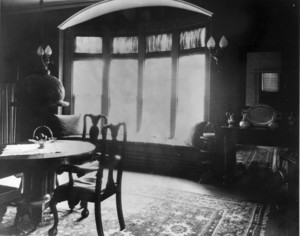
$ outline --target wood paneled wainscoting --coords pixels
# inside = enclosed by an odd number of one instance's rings
[[[207,165],[208,156],[191,146],[178,146],[174,145],[153,143],[137,142],[128,142],[126,148],[126,160],[124,163],[124,170],[130,171],[176,177],[198,181],[203,173],[203,172],[207,171],[208,166]],[[97,152],[101,152],[101,140],[99,140],[95,143]],[[67,136],[60,139],[82,139],[81,136]],[[217,160],[214,167],[217,175],[220,172],[219,167],[220,165]]]
[[[0,83],[0,144],[11,143],[15,141],[16,127],[16,113],[15,109],[11,106],[11,104],[14,100],[15,87],[15,83]]]
[[[136,142],[129,142],[127,146],[127,159],[124,167],[126,170],[138,172],[149,173],[168,176],[180,177],[182,178],[199,180],[203,168],[201,155],[200,151],[192,147],[188,146],[176,146],[164,144],[159,144]]]

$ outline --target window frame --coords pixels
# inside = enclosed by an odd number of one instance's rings
[[[209,68],[210,60],[206,47],[189,49],[180,49],[180,32],[201,28],[206,28],[206,34],[205,41],[207,41],[210,24],[204,23],[185,27],[174,27],[171,29],[152,31],[144,31],[140,30],[135,34],[131,32],[116,33],[107,29],[97,33],[95,28],[72,27],[64,31],[60,31],[60,68],[65,68],[60,70],[59,77],[65,86],[66,98],[70,103],[70,107],[64,107],[61,113],[66,114],[74,114],[73,86],[72,80],[73,62],[75,60],[95,57],[100,58],[104,61],[101,107],[101,114],[109,114],[110,95],[109,94],[109,75],[110,61],[113,59],[137,59],[138,63],[137,102],[136,100],[137,110],[137,117],[136,132],[140,130],[142,122],[143,93],[144,65],[146,59],[150,58],[167,57],[171,57],[172,63],[172,78],[170,117],[170,138],[173,138],[175,134],[177,106],[177,96],[178,70],[178,63],[180,56],[184,56],[192,54],[204,54],[206,58],[206,64],[204,96],[204,102],[203,106],[204,112],[204,120],[208,120],[209,116],[210,78]],[[76,36],[84,36],[93,37],[95,36],[102,37],[103,49],[102,53],[93,54],[75,53],[75,40]],[[172,49],[168,52],[146,52],[146,36],[160,33],[172,33]],[[113,54],[111,49],[112,41],[112,36],[117,37],[138,36],[138,53]]]

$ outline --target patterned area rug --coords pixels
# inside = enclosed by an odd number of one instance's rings
[[[125,230],[120,232],[118,223],[114,197],[104,201],[102,207],[103,223],[105,231],[105,235],[116,236],[183,236],[202,235],[206,236],[213,235],[231,235],[231,236],[265,235],[265,228],[267,221],[264,205],[208,195],[179,191],[153,186],[144,186],[128,191],[128,189],[123,191],[123,208],[126,226]],[[94,219],[93,204],[89,205],[90,213],[89,217],[80,221],[80,209],[76,209],[70,214],[66,202],[58,204],[59,216],[60,220],[58,230],[58,235],[65,236],[69,235],[90,236],[97,235]],[[0,228],[0,235],[13,235],[11,228],[16,211],[14,207],[9,207]],[[53,221],[52,215],[46,210],[43,220],[36,231],[29,235],[47,235],[47,231],[51,228]]]

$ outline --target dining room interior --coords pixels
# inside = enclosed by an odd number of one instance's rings
[[[37,224],[29,235],[46,235],[53,223],[53,217],[48,205],[55,189],[68,181],[68,174],[55,173],[58,163],[35,164],[31,169],[22,161],[16,164],[17,157],[8,162],[5,150],[6,145],[44,140],[55,143],[83,141],[94,144],[98,153],[102,151],[102,128],[109,124],[126,123],[126,158],[123,164],[122,199],[125,224],[123,231],[119,231],[118,217],[114,213],[115,202],[108,199],[103,203],[102,218],[105,235],[222,235],[299,235],[299,16],[300,6],[297,0],[209,0],[99,0],[0,0],[0,146],[0,205],[10,206],[1,214],[0,235],[16,235],[12,228],[24,190],[36,192],[35,188],[43,188],[47,196],[44,204],[37,213],[28,213],[38,217]],[[70,215],[68,206],[58,204],[59,224],[54,235],[97,235],[92,208],[85,222],[75,220],[81,213],[76,210]],[[8,186],[14,186],[15,192],[1,200],[2,190],[7,190]],[[51,130],[47,135],[38,136],[35,132],[41,126]],[[51,168],[51,176],[41,174]],[[60,154],[52,153],[51,158]]]

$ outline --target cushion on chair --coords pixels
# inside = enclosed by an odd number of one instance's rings
[[[99,162],[95,160],[96,161],[91,161],[84,163],[80,165],[74,165],[85,170],[90,171],[97,171],[99,166]]]
[[[53,132],[53,135],[58,138],[66,136],[79,135],[81,134],[80,125],[80,115],[59,115],[55,114],[53,118],[50,122],[50,125]]]
[[[82,169],[82,174],[77,173],[78,178],[79,177],[86,174],[91,172],[98,171],[99,167],[99,162],[96,160],[92,161],[88,161],[82,164],[77,165],[73,165],[76,167],[80,169],[81,171]]]
[[[74,183],[73,188],[81,188],[86,191],[90,192],[90,191],[94,193],[95,189],[96,181],[96,176],[97,172],[95,171],[87,174],[82,177],[75,179],[74,178]]]
[[[73,187],[70,190],[68,184],[63,185],[56,189],[57,193],[66,191],[66,192],[68,196],[68,201],[73,201],[75,202],[80,199],[81,200],[85,200],[91,202],[95,201],[94,200],[95,192],[96,180],[96,176],[97,172],[96,171],[88,174],[80,178],[74,179]]]

